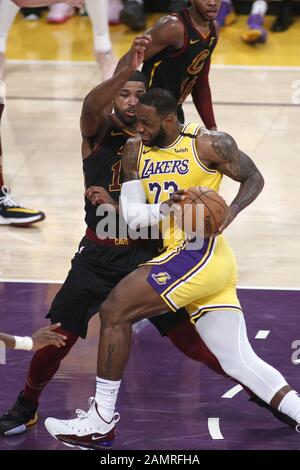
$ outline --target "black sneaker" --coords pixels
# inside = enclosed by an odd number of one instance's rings
[[[124,8],[120,13],[120,21],[134,31],[143,31],[146,27],[146,17],[144,13],[143,5],[138,2],[133,0],[127,2]]]
[[[21,8],[21,13],[23,17],[26,21],[36,21],[40,19],[42,15],[44,8],[40,7],[32,8],[28,8],[24,7],[26,8]]]
[[[38,405],[31,403],[24,399],[23,392],[20,393],[14,406],[0,417],[0,436],[5,436],[5,437],[17,435],[25,432],[28,426],[32,426],[36,423],[38,419],[37,412]]]
[[[5,185],[0,188],[0,225],[27,226],[45,219],[45,215],[43,212],[22,207],[17,204],[12,197],[10,191]]]
[[[291,2],[287,1],[281,1],[280,4],[280,10],[278,15],[276,19],[271,28],[272,33],[273,32],[282,32],[287,30],[293,23],[292,15],[291,10]]]
[[[298,423],[291,418],[287,415],[272,407],[268,404],[256,396],[254,396],[249,399],[249,401],[254,403],[261,407],[262,408],[264,408],[268,410],[272,413],[275,418],[291,427],[295,429],[299,432],[297,428],[299,426]]]

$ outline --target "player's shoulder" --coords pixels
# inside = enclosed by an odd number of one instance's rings
[[[233,151],[235,151],[236,147],[236,143],[232,136],[225,132],[216,130],[209,130],[204,127],[200,127],[197,134],[196,138],[197,146],[198,151],[208,160],[213,160],[217,157],[223,156]]]
[[[227,133],[223,131],[215,130],[210,130],[203,126],[200,126],[197,133],[197,138],[206,140],[208,143],[216,140],[221,141],[219,140],[226,141],[230,141],[234,139]]]
[[[162,17],[157,21],[152,29],[169,30],[167,31],[178,30],[182,30],[183,26],[183,23],[180,17],[176,14],[169,14]]]
[[[129,137],[125,144],[124,149],[125,153],[131,153],[131,156],[133,156],[137,154],[138,153],[142,143],[142,139],[140,135],[141,134],[136,134],[136,135]]]
[[[127,143],[126,141],[126,145],[130,146],[135,145],[140,145],[142,141],[141,135],[139,134],[135,134],[137,135],[134,135],[128,138]]]

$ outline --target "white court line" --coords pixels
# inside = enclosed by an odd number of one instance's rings
[[[7,283],[11,282],[16,283],[35,283],[40,284],[38,283],[45,284],[61,284],[65,281],[63,280],[47,280],[29,279],[4,279],[0,278],[0,282],[7,282]]]
[[[0,278],[0,282],[5,282],[26,283],[43,283],[56,284],[60,284],[64,282],[64,280],[49,280],[41,279],[43,280],[35,279],[31,279],[11,278]],[[300,287],[288,287],[260,286],[239,286],[236,288],[240,289],[257,290],[268,290],[289,291],[300,291]]]
[[[260,290],[269,290],[296,291],[300,291],[300,287],[293,287],[269,286],[237,286],[238,289]]]
[[[300,71],[300,66],[278,66],[256,65],[236,65],[218,64],[214,64],[210,67],[213,69],[220,70],[242,70],[265,71]],[[56,66],[65,65],[73,65],[79,66],[96,65],[96,61],[93,60],[89,61],[81,61],[59,60],[8,60],[5,62],[9,64],[13,64],[42,65],[58,65]]]
[[[262,71],[300,71],[300,66],[279,66],[257,65],[234,65],[218,64],[214,64],[213,66],[212,64],[212,69],[221,70],[243,70]]]
[[[266,339],[270,333],[270,330],[259,330],[255,337],[255,339]]]
[[[86,67],[88,65],[97,65],[95,60],[87,61],[78,61],[58,60],[59,61],[53,60],[6,60],[6,63],[14,65],[55,65],[60,66],[71,65],[82,66]]]
[[[243,387],[239,384],[238,384],[227,391],[221,398],[226,398],[230,399],[234,397],[236,395],[241,391],[243,390]]]
[[[220,430],[219,421],[221,419],[217,418],[208,418],[208,429],[212,439],[217,440],[224,439],[224,438]]]

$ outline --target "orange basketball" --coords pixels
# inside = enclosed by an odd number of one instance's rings
[[[218,232],[219,229],[225,220],[227,213],[228,207],[224,199],[217,193],[211,189],[206,187],[193,187],[188,189],[185,200],[179,203],[182,209],[180,217],[182,217],[180,221],[177,215],[176,219],[181,223],[179,224],[186,233],[194,233],[199,234],[199,228],[201,228],[201,235],[207,238]],[[198,204],[201,205],[197,211]]]

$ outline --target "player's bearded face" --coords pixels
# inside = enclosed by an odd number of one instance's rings
[[[155,135],[151,136],[150,140],[147,142],[147,146],[152,147],[163,147],[166,141],[167,135],[162,125],[160,125],[159,129]]]
[[[163,124],[163,121],[156,111],[154,107],[146,105],[139,103],[137,106],[137,125],[136,129],[141,135],[144,144],[150,147],[163,147],[167,139],[167,133]]]
[[[131,126],[135,125],[137,120],[135,112],[135,108],[127,108],[124,110],[123,110],[119,108],[115,105],[114,110],[117,117],[122,123],[126,125]]]
[[[114,111],[116,116],[121,122],[123,124],[127,126],[134,127],[137,121],[136,114],[136,107],[140,96],[145,93],[145,85],[141,82],[129,81],[123,86],[116,96],[114,102]]]

